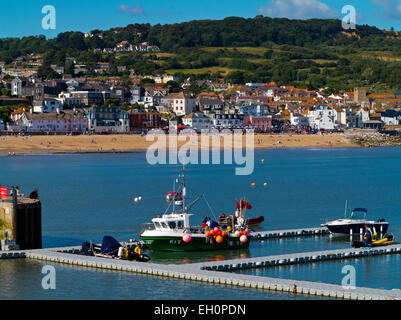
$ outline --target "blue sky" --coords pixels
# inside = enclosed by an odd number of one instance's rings
[[[229,16],[253,17],[260,14],[276,17],[283,17],[304,19],[309,18],[342,18],[341,10],[344,5],[353,5],[357,13],[357,24],[365,24],[374,25],[382,29],[389,29],[393,27],[397,30],[401,30],[401,0],[245,0],[151,0],[20,0],[0,0],[0,38],[42,34],[51,38],[61,32],[73,30],[85,32],[95,29],[107,29],[132,23],[166,24],[201,19],[222,19]],[[42,7],[46,5],[53,5],[56,10],[56,30],[42,30]]]

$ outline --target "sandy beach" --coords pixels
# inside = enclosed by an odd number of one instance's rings
[[[66,153],[85,153],[108,152],[125,152],[146,151],[148,147],[155,143],[152,141],[147,141],[145,136],[137,135],[92,135],[66,136],[44,135],[42,136],[0,136],[0,154],[43,154]],[[291,148],[314,147],[355,147],[355,145],[345,140],[342,135],[336,134],[312,135],[287,135],[289,134],[271,135],[254,135],[254,146],[256,149],[263,148]],[[184,144],[188,142],[190,138],[186,141],[179,141],[177,144],[179,149]],[[202,148],[201,140],[198,136],[198,147]],[[243,147],[247,143],[243,137]],[[209,144],[213,144],[211,138]],[[223,146],[223,140],[221,140],[221,146]]]

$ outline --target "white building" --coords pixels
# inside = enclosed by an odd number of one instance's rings
[[[35,101],[33,105],[33,112],[38,113],[51,112],[55,112],[58,110],[56,109],[62,110],[63,108],[63,104],[58,100],[50,98],[47,98],[42,101]]]
[[[357,128],[358,127],[364,127],[364,123],[369,121],[370,119],[370,113],[368,109],[362,108],[358,110],[356,114],[358,122]]]
[[[56,112],[42,113],[33,113],[31,108],[30,112],[24,112],[21,118],[19,119],[17,124],[25,127],[26,131],[36,132],[45,131],[53,131],[64,132],[79,131],[83,132],[88,130],[88,119],[84,112],[78,109],[61,111],[57,110]]]
[[[323,129],[328,130],[333,130],[335,127],[335,111],[327,106],[325,105],[320,105],[313,110],[309,110],[308,116],[309,124],[313,129],[319,130]]]
[[[182,92],[178,93],[175,93],[171,95],[172,105],[173,112],[178,116],[187,115],[191,113],[195,110],[195,99],[193,98],[189,95]]]
[[[381,114],[381,119],[384,125],[399,125],[401,122],[401,112],[398,112],[394,110],[387,110]]]
[[[294,126],[305,127],[309,126],[309,121],[308,117],[302,114],[298,113],[290,112],[290,124]]]
[[[187,115],[182,118],[183,124],[193,129],[198,131],[204,129],[211,129],[213,126],[211,119],[207,116],[202,113],[198,112],[194,112]]]
[[[213,125],[213,127],[220,129],[231,128],[242,128],[243,126],[244,121],[244,117],[243,115],[235,114],[210,114],[210,117],[212,121]]]
[[[358,118],[357,113],[353,110],[349,108],[335,108],[335,124],[344,127],[358,127]]]

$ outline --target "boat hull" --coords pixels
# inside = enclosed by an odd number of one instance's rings
[[[222,250],[245,249],[249,248],[249,236],[247,242],[242,243],[238,237],[228,237],[224,238],[223,242],[217,243],[213,238],[199,237],[192,237],[190,242],[187,243],[182,240],[182,237],[164,237],[140,236],[146,246],[151,250],[166,251],[205,251]]]
[[[351,229],[353,234],[360,234],[360,229],[364,230],[365,228],[365,223],[359,223],[355,224],[345,224],[341,225],[341,224],[332,225],[326,224],[326,226],[329,230],[331,233],[338,234],[345,234],[349,235],[351,231]],[[386,233],[389,225],[388,223],[368,223],[368,225],[371,229],[375,228],[376,232],[381,233]]]
[[[264,217],[263,216],[260,216],[256,217],[247,219],[247,222],[248,226],[254,225],[258,225],[264,221]]]

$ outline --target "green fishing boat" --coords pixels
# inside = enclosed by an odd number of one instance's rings
[[[148,248],[152,250],[169,251],[200,251],[223,250],[245,249],[249,247],[249,240],[247,224],[241,213],[225,217],[230,223],[220,226],[214,226],[209,231],[202,226],[197,227],[190,224],[190,218],[194,215],[188,212],[193,203],[186,207],[185,198],[186,200],[185,171],[184,167],[180,176],[181,180],[180,190],[167,193],[166,201],[173,205],[173,212],[169,214],[164,214],[153,219],[151,224],[141,233],[140,238]],[[198,198],[195,202],[201,198]]]

